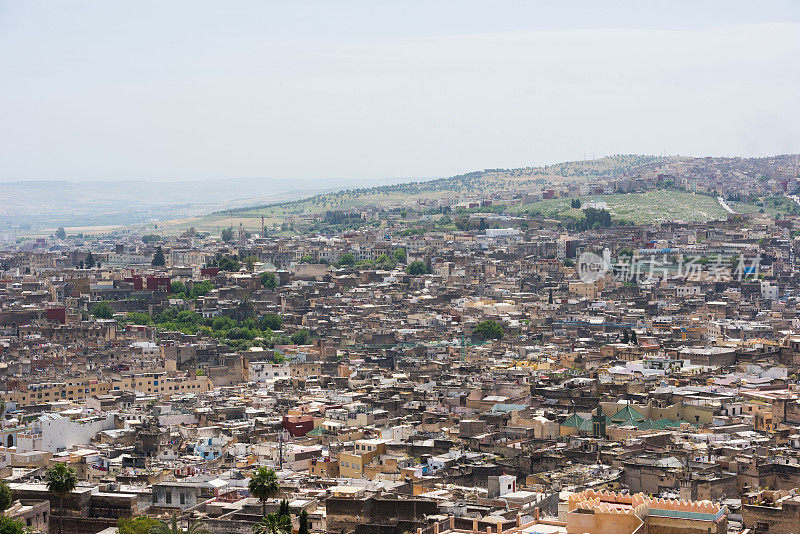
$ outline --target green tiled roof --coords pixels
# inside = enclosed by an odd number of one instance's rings
[[[573,414],[565,420],[561,425],[565,427],[572,427],[579,428],[586,421],[577,414]]]
[[[611,421],[616,424],[630,421],[635,423],[643,421],[646,419],[644,415],[630,405],[627,405],[620,409],[617,413],[611,417]]]

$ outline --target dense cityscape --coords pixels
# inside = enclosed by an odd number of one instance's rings
[[[800,246],[800,218],[793,209],[736,211],[744,206],[792,206],[800,179],[794,156],[762,160],[724,160],[631,169],[622,175],[552,184],[539,191],[446,192],[433,200],[321,210],[254,231],[230,225],[216,235],[191,228],[172,236],[129,230],[79,235],[61,227],[48,236],[10,242],[0,254],[1,497],[8,517],[34,532],[141,533],[174,526],[192,532],[232,533],[538,533],[797,532],[800,482],[800,328],[797,250]],[[620,222],[606,208],[606,195],[641,195],[653,190],[679,190],[723,206],[726,217],[705,221]],[[549,199],[566,199],[574,219],[544,217],[535,207]]]

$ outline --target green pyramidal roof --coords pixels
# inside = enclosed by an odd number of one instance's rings
[[[565,420],[561,425],[565,427],[572,427],[579,428],[586,421],[577,414],[573,414]]]
[[[636,422],[640,422],[646,419],[644,415],[630,405],[627,405],[620,409],[617,413],[611,417],[611,421],[615,423],[619,423],[629,421]]]

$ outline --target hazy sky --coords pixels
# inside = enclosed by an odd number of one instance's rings
[[[444,176],[489,167],[516,167],[618,153],[661,153],[695,155],[760,155],[800,151],[800,1],[777,2],[666,2],[398,1],[112,1],[0,1],[0,180],[180,180],[234,177],[266,177],[290,179],[416,177]]]

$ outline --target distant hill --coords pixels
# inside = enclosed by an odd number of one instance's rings
[[[760,211],[777,212],[797,206],[791,202],[775,202],[757,198],[765,181],[774,176],[793,176],[799,159],[795,154],[759,158],[704,158],[638,155],[615,155],[596,159],[514,169],[488,169],[437,179],[406,181],[399,179],[374,180],[357,187],[350,180],[281,180],[260,178],[183,182],[14,182],[2,184],[4,201],[0,207],[0,238],[23,234],[46,234],[61,225],[76,231],[99,231],[98,227],[133,227],[161,233],[179,232],[194,225],[198,230],[216,233],[229,226],[260,229],[262,216],[267,227],[276,228],[332,210],[409,208],[425,206],[445,197],[451,199],[484,198],[490,195],[504,199],[511,191],[519,199],[530,193],[577,184],[601,183],[616,179],[662,176],[693,179],[708,192],[718,189],[727,197],[731,192],[747,194],[749,199],[734,198],[741,212]],[[673,218],[705,220],[721,216],[724,210],[712,201],[679,194],[666,197],[650,195],[641,199],[609,198],[609,208],[615,216],[634,222]],[[527,199],[509,210],[517,213],[561,217],[576,216],[563,202],[547,201],[526,205]],[[667,211],[664,200],[679,203]]]
[[[3,201],[0,205],[0,230],[18,228],[29,229],[110,225],[129,226],[161,220],[197,216],[222,209],[233,208],[267,202],[278,202],[297,199],[318,193],[352,185],[352,181],[344,179],[324,180],[289,180],[252,178],[242,179],[176,182],[122,181],[105,182],[95,181],[72,182],[68,181],[36,181],[0,183]],[[399,181],[386,179],[371,182],[381,184]]]
[[[796,165],[797,156],[785,155],[762,158],[715,158],[665,157],[642,155],[615,155],[592,160],[566,162],[545,166],[514,169],[486,169],[446,178],[331,191],[295,200],[262,204],[217,211],[203,217],[193,217],[166,223],[166,229],[182,230],[189,226],[214,233],[229,225],[254,230],[260,228],[262,215],[266,226],[273,228],[331,210],[419,207],[428,201],[445,197],[474,198],[512,191],[519,194],[529,193],[581,183],[601,182],[616,179],[662,176],[696,178],[701,187],[718,188],[727,193],[743,191],[761,183],[787,166]],[[608,198],[611,214],[629,222],[651,222],[659,220],[679,220],[694,221],[724,218],[726,212],[713,196],[676,192],[672,194],[656,194],[652,191],[638,195],[625,195]],[[510,212],[559,217],[573,217],[581,210],[570,211],[568,198],[511,207]],[[790,203],[750,203],[736,199],[735,208],[742,213],[763,210],[770,213],[777,213],[793,207]]]

